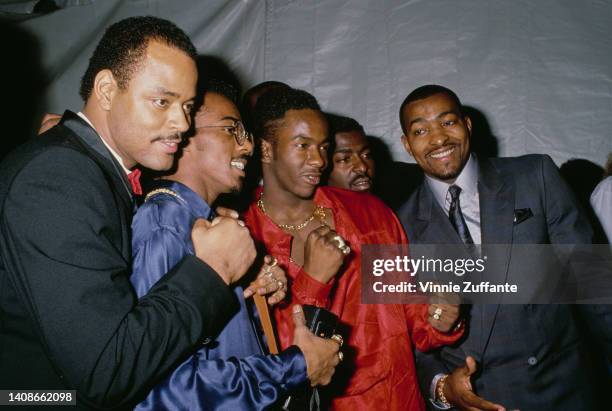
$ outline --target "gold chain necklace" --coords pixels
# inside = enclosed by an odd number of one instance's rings
[[[263,200],[263,194],[257,202],[258,208],[267,216],[271,219],[273,223],[283,230],[292,231],[299,231],[303,229],[312,221],[317,218],[323,223],[325,223],[326,213],[324,208],[320,205],[316,205],[312,213],[306,220],[301,223],[296,225],[288,224],[279,224],[274,221],[271,216],[267,212]]]
[[[144,202],[146,202],[152,197],[158,194],[167,194],[176,198],[180,200],[185,201],[182,197],[172,190],[171,189],[163,188],[159,188],[151,191],[147,194],[144,200]]]

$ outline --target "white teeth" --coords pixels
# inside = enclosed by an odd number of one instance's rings
[[[451,148],[443,152],[435,154],[431,154],[430,156],[434,158],[440,158],[444,157],[448,155],[454,151],[454,147]]]
[[[244,170],[245,169],[245,165],[243,162],[239,161],[231,161],[231,166],[240,170]]]

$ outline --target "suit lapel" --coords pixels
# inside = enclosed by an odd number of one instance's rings
[[[416,225],[413,229],[418,242],[422,244],[462,244],[458,235],[450,223],[448,217],[435,201],[432,191],[424,181],[418,192],[416,201],[417,207],[417,214]]]
[[[513,185],[504,178],[488,159],[479,160],[479,181],[478,185],[481,223],[481,233],[483,248],[483,256],[487,255],[487,264],[494,269],[486,273],[492,275],[486,280],[497,283],[503,283],[507,281],[511,248],[513,237],[514,201],[515,191]],[[483,320],[482,339],[483,355],[487,347],[499,308],[499,301],[495,304],[483,305]],[[501,245],[493,248],[487,246],[491,244]]]
[[[74,113],[67,111],[62,118],[61,125],[71,132],[73,144],[78,145],[80,150],[94,160],[101,170],[115,198],[118,208],[118,213],[122,230],[122,244],[121,251],[124,258],[129,262],[131,258],[131,224],[134,204],[125,173],[113,156],[104,145],[95,131],[82,119]]]
[[[133,199],[133,195],[131,191],[129,182],[122,168],[117,161],[104,144],[95,130],[81,118],[71,111],[66,111],[62,117],[61,124],[73,132],[98,159],[98,163],[107,173],[111,178],[114,185],[119,193],[122,200],[128,208],[132,209]]]

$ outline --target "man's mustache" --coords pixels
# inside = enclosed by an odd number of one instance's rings
[[[350,180],[350,184],[352,184],[356,182],[357,180],[364,179],[364,178],[368,180],[371,184],[372,180],[371,177],[370,177],[366,174],[359,174]]]
[[[174,134],[166,136],[159,136],[153,139],[152,142],[161,141],[180,142],[182,141],[182,134],[180,133],[174,133]]]

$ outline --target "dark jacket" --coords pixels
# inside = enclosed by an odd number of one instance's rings
[[[149,389],[200,342],[203,337],[215,334],[237,308],[237,302],[232,292],[211,268],[193,256],[186,257],[139,301],[129,281],[131,269],[130,227],[133,209],[131,193],[124,173],[93,129],[74,113],[66,112],[60,124],[17,150],[5,159],[0,168],[0,389],[77,389],[77,408],[127,408],[142,400]]]
[[[612,353],[612,310],[606,305],[511,305],[490,304],[472,306],[466,338],[458,345],[427,354],[417,353],[417,366],[422,389],[429,395],[429,387],[434,376],[439,373],[450,373],[455,367],[463,365],[467,354],[475,356],[480,372],[473,379],[474,390],[482,397],[511,409],[526,411],[566,410],[587,411],[598,409],[596,404],[598,379],[594,378],[590,356],[588,330],[598,337],[604,352]],[[499,158],[479,161],[479,178],[478,182],[482,244],[589,244],[592,239],[592,230],[549,156],[529,155],[516,158]],[[411,244],[460,244],[460,239],[425,182],[398,212]],[[525,270],[537,270],[509,252],[496,261],[509,280],[516,276],[524,275]],[[514,221],[515,210],[531,209],[532,215],[523,221]]]

